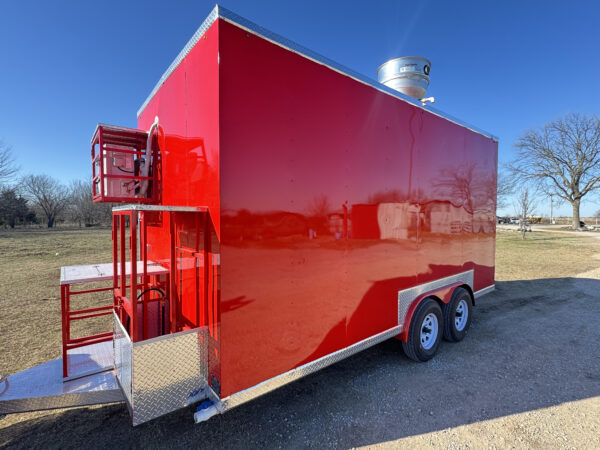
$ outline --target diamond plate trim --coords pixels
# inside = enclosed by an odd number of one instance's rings
[[[217,5],[211,12],[162,76],[146,100],[137,112],[138,118],[161,86],[215,21],[220,18],[228,22],[284,48],[364,84],[372,87],[382,92],[402,100],[430,113],[450,121],[460,126],[498,142],[499,138],[486,131],[465,122],[430,106],[426,108],[419,101],[392,89],[378,82],[292,41],[238,15],[227,9]]]
[[[350,346],[299,367],[280,375],[265,381],[247,389],[234,394],[222,400],[218,408],[221,413],[274,390],[284,385],[317,371],[390,338],[400,333],[400,327],[394,327]]]
[[[466,284],[473,289],[473,270],[469,270],[461,273],[412,287],[404,290],[398,291],[398,323],[402,331],[403,331],[407,313],[410,306],[415,299],[424,293],[438,289],[448,285],[460,282]]]
[[[114,389],[95,392],[95,391],[72,394],[62,394],[54,396],[40,397],[34,397],[25,399],[7,400],[5,401],[0,399],[0,415],[18,413],[67,408],[100,404],[115,403],[123,402],[123,395],[116,385]]]
[[[117,315],[113,311],[114,321],[114,334],[115,368],[117,379],[125,397],[132,416],[132,422],[135,426],[188,405],[188,400],[196,395],[207,386],[207,344],[208,328],[204,327],[132,343]]]
[[[192,330],[134,343],[133,348],[132,392],[133,402],[133,425],[137,425],[186,406],[188,398],[194,395],[193,393],[205,388],[207,384],[207,339],[208,331],[207,326]]]

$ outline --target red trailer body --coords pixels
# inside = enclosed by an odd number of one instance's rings
[[[494,287],[497,139],[294,44],[217,6],[160,80],[138,113],[138,128],[148,133],[100,125],[93,138],[94,198],[99,201],[129,201],[135,205],[115,208],[113,224],[115,315],[114,355],[116,376],[137,424],[204,397],[210,397],[221,412],[393,336],[412,346],[411,335],[423,305],[438,303],[439,315],[430,314],[423,320],[454,322],[456,298],[462,292],[463,308]],[[69,323],[67,284],[62,318]],[[67,375],[67,353],[64,349],[63,375]],[[152,167],[149,158],[139,160],[152,148]]]
[[[224,398],[398,326],[398,292],[473,269],[473,289],[476,293],[494,285],[494,260],[497,141],[407,101],[398,93],[370,85],[279,42],[260,35],[233,18],[218,17],[166,75],[139,113],[138,128],[148,129],[157,115],[164,132],[161,185],[163,205],[208,206],[214,253],[219,255],[213,316],[219,325],[218,356],[213,370]],[[151,260],[166,260],[167,225],[148,229]],[[336,213],[346,225],[333,232],[330,215]]]

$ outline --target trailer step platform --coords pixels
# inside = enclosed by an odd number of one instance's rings
[[[73,380],[79,378],[114,369],[114,356],[112,340],[67,350],[67,357],[68,377],[63,378],[63,381]]]
[[[114,370],[112,370],[112,342],[104,342],[80,348],[78,353],[69,353],[69,361],[75,369],[69,380],[63,380],[62,363],[62,357],[2,378],[0,385],[0,415],[50,409],[119,402],[124,402],[124,396],[117,382]]]

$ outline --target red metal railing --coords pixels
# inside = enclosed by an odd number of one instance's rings
[[[178,322],[177,288],[172,281],[177,279],[177,268],[175,251],[176,231],[173,213],[206,213],[206,207],[171,207],[134,205],[114,209],[112,234],[113,246],[113,263],[87,266],[71,266],[63,269],[76,269],[74,275],[63,277],[61,272],[61,297],[63,376],[67,378],[74,375],[69,372],[69,350],[112,340],[113,335],[112,331],[77,337],[71,337],[71,326],[74,321],[91,319],[112,314],[114,310],[133,342],[139,341],[174,332],[187,325]],[[166,267],[148,260],[147,247],[147,227],[149,223],[155,225],[164,221],[168,223],[169,255]],[[112,303],[80,309],[71,309],[71,296],[76,295],[94,294],[111,291]],[[101,282],[112,282],[110,286],[73,290],[71,285],[80,283]],[[88,270],[84,275],[76,271],[82,268]],[[197,319],[197,323],[205,323],[208,319]]]
[[[74,310],[71,310],[71,296],[78,295],[112,291],[112,287],[107,287],[74,291],[71,288],[71,283],[61,284],[61,308],[62,330],[62,355],[63,377],[68,377],[68,351],[72,349],[78,348],[98,343],[112,340],[113,335],[112,331],[74,338],[71,337],[71,322],[81,320],[104,316],[111,314],[114,306],[110,304],[103,306]]]
[[[167,269],[156,271],[156,264],[150,271],[147,250],[147,225],[145,212],[132,209],[126,209],[118,211],[113,211],[113,274],[114,308],[123,324],[127,330],[133,342],[146,339],[168,332],[172,329],[170,319],[157,329],[151,330],[149,323],[150,317],[149,306],[157,302],[160,308],[171,308],[170,301],[170,274]],[[129,261],[139,261],[140,266]],[[157,292],[162,295],[156,297]]]

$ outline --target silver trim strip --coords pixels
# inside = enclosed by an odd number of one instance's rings
[[[231,395],[221,401],[221,405],[216,405],[220,412],[226,411],[246,402],[270,392],[282,386],[319,370],[397,335],[400,333],[400,327],[397,326],[358,342],[350,346],[325,356],[265,381],[247,389]]]
[[[198,334],[204,331],[208,327],[198,327],[174,333],[166,334],[135,342],[131,344],[134,348],[142,346],[153,343],[160,342],[166,340],[171,340],[175,338],[180,336],[184,336],[188,334]]]
[[[490,133],[431,107],[424,108],[419,101],[411,98],[380,83],[319,54],[284,37],[270,31],[216,4],[211,12],[168,68],[137,112],[138,118],[162,85],[214,22],[219,18],[223,19],[230,23],[308,59],[325,66],[339,73],[347,76],[357,81],[372,87],[379,91],[395,97],[423,110],[450,121],[458,125],[498,142],[499,138]]]
[[[132,343],[128,334],[115,311],[113,309],[113,349],[114,355],[115,377],[120,388],[128,408],[131,415],[133,414],[132,379],[132,364],[133,350]]]
[[[430,60],[426,58],[418,56],[411,56],[407,55],[407,56],[393,58],[388,60],[383,63],[377,68],[376,73],[378,73],[381,68],[385,65],[394,61],[410,59],[417,59],[425,61],[430,67],[432,65]]]
[[[495,290],[495,284],[494,284],[475,292],[474,293],[474,298],[477,299]]]
[[[158,211],[181,212],[199,212],[206,211],[208,207],[196,207],[178,206],[158,205],[136,204],[130,204],[126,205],[118,206],[112,208],[112,212],[129,211]]]

